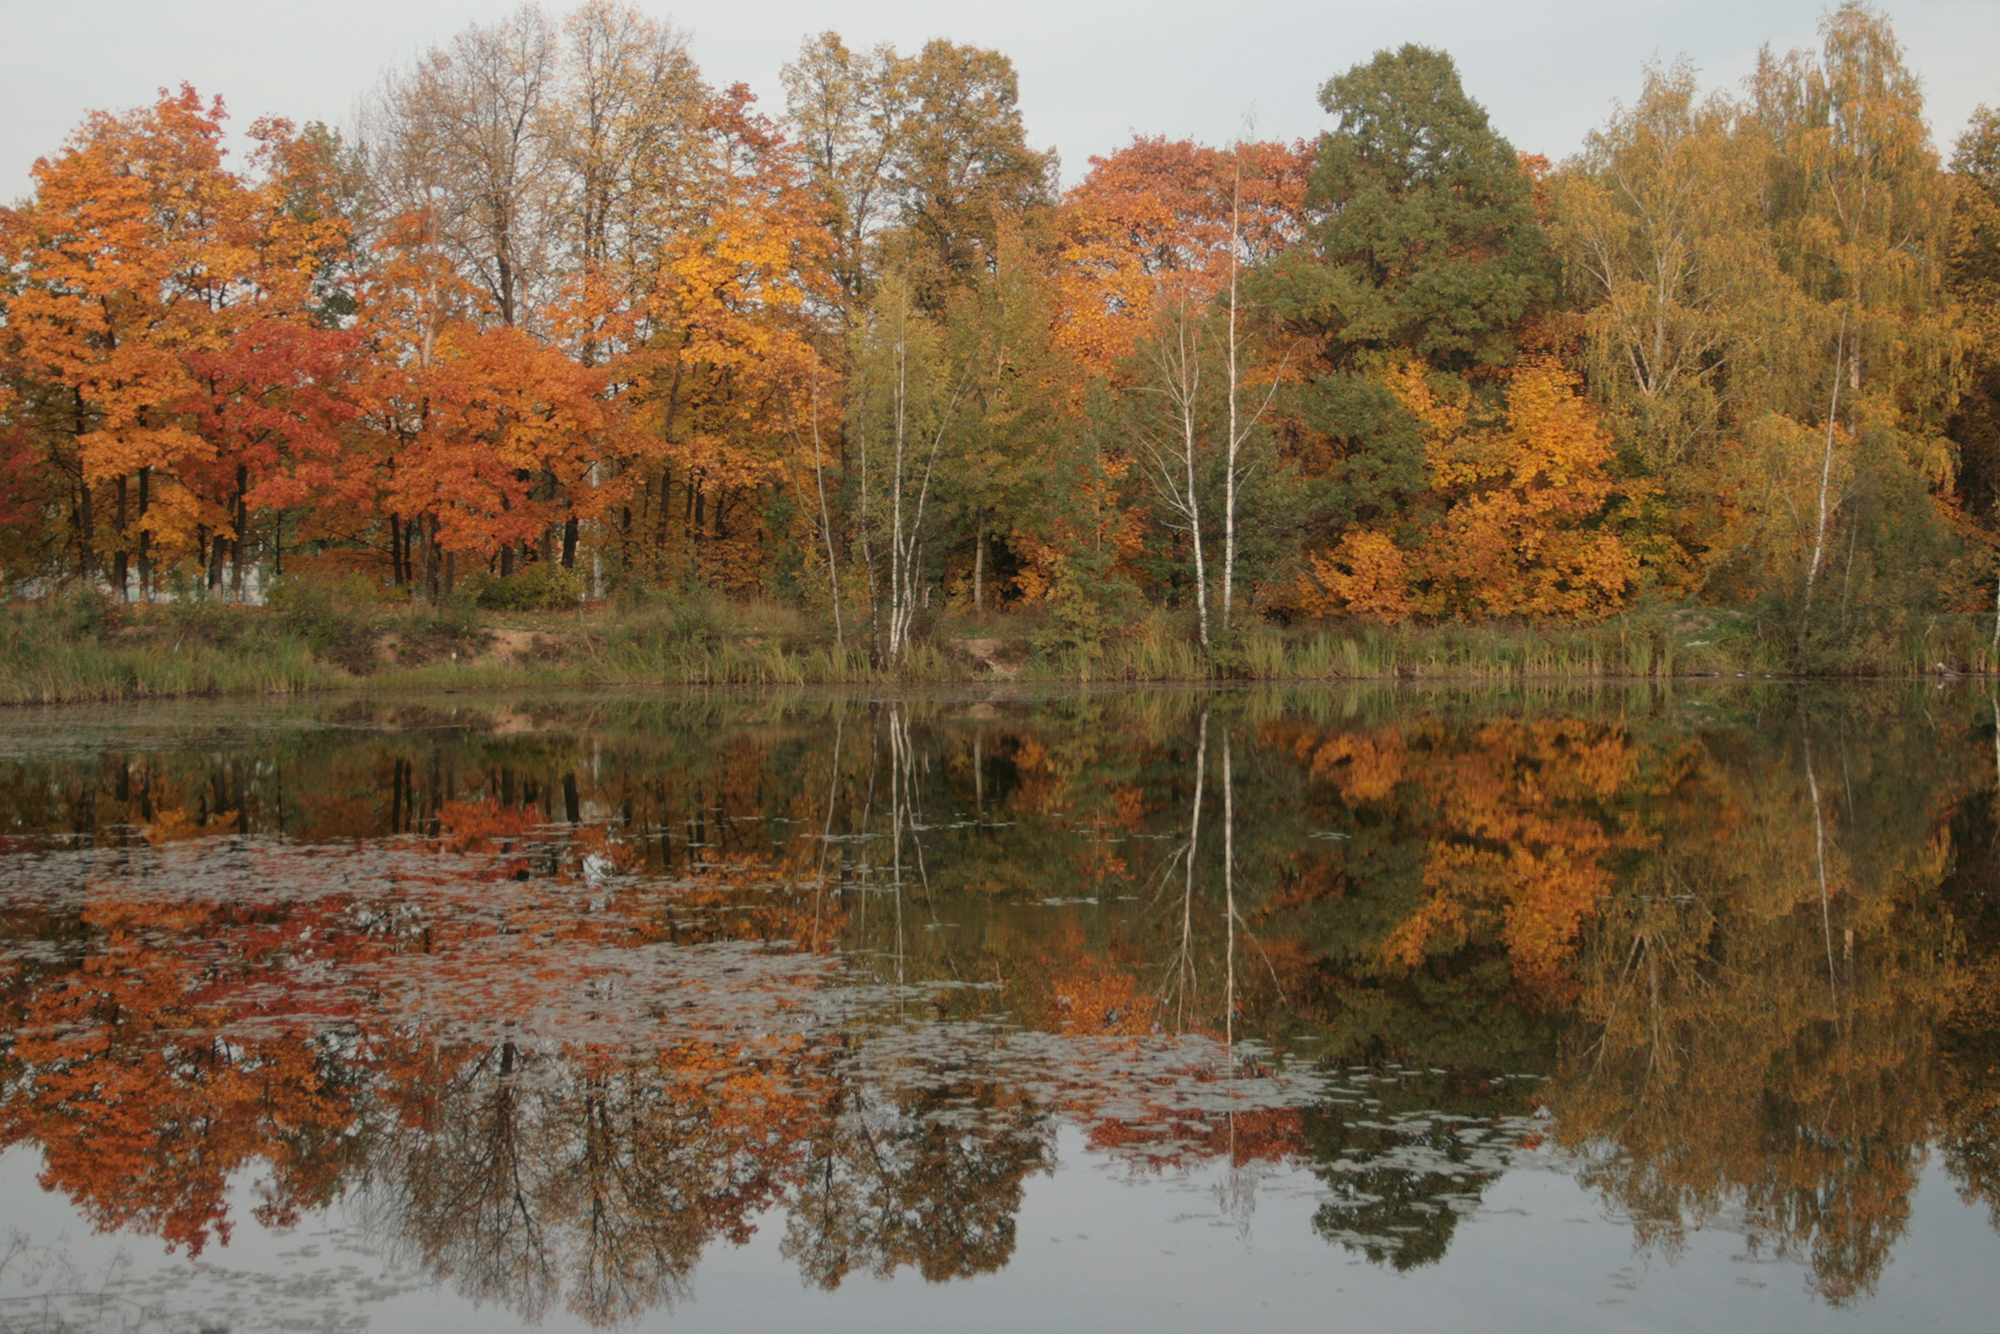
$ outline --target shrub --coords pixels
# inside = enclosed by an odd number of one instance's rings
[[[378,582],[356,572],[333,576],[289,577],[276,583],[267,597],[267,605],[281,630],[300,637],[315,654],[327,656],[352,672],[365,672],[372,665],[374,628],[386,595]]]
[[[478,607],[490,610],[514,611],[555,610],[572,607],[582,599],[583,585],[575,571],[550,561],[539,561],[505,576],[477,575],[465,581],[465,588]]]
[[[149,612],[176,642],[205,644],[222,648],[238,646],[254,625],[256,613],[240,606],[211,599],[205,593],[158,604]]]
[[[65,638],[78,639],[92,638],[118,630],[124,622],[124,608],[104,590],[79,584],[66,590],[45,604],[49,614],[49,621]]]

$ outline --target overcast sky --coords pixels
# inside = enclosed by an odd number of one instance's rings
[[[806,34],[832,27],[854,47],[888,41],[909,52],[934,35],[1000,49],[1016,62],[1031,142],[1060,150],[1068,183],[1137,132],[1226,143],[1253,116],[1258,137],[1306,138],[1325,126],[1315,96],[1320,83],[1384,47],[1412,41],[1446,49],[1456,58],[1465,85],[1517,148],[1561,159],[1623,98],[1634,96],[1644,64],[1685,54],[1703,70],[1705,84],[1736,86],[1765,43],[1780,50],[1813,44],[1825,5],[1812,0],[1552,0],[1532,5],[1466,0],[1295,3],[1284,0],[1009,0],[957,7],[915,0],[709,0],[678,9],[643,0],[639,6],[689,32],[693,53],[710,83],[748,82],[774,113],[781,105],[778,72]],[[492,22],[516,7],[504,0],[112,0],[6,0],[0,23],[12,59],[0,87],[0,200],[27,194],[33,160],[56,149],[89,109],[127,110],[184,81],[225,98],[238,129],[262,114],[347,125],[357,99],[388,66],[402,63],[472,21]],[[1977,104],[2000,104],[2000,0],[1907,0],[1888,9],[1910,66],[1923,77],[1934,136],[1946,150]]]

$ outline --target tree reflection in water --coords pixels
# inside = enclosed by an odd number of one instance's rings
[[[5,1003],[0,1142],[38,1147],[44,1175],[101,1228],[145,1231],[193,1254],[229,1238],[227,1180],[255,1166],[262,1223],[281,1227],[345,1194],[363,1203],[370,1229],[472,1299],[611,1325],[689,1296],[700,1256],[781,1217],[781,1255],[823,1289],[859,1273],[955,1280],[1007,1265],[1028,1180],[1053,1169],[1056,1126],[1139,1175],[1223,1162],[1222,1213],[1249,1228],[1260,1170],[1303,1166],[1325,1186],[1312,1227],[1329,1241],[1401,1270],[1436,1262],[1522,1147],[1552,1137],[1644,1244],[1672,1257],[1690,1228],[1722,1224],[1808,1266],[1812,1290],[1835,1304],[1865,1297],[1903,1234],[1918,1172],[1934,1145],[1963,1193],[2000,1213],[2000,796],[1991,701],[1789,689],[1693,695],[1496,696],[1158,692],[990,702],[741,699],[307,712],[272,741],[0,762],[0,1003]]]

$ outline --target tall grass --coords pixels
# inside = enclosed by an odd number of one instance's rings
[[[1783,652],[1759,640],[1752,626],[1735,624],[1729,612],[1695,618],[1631,617],[1592,626],[1380,626],[1361,623],[1288,629],[1258,623],[1242,628],[1204,654],[1185,618],[1155,611],[1110,639],[1089,664],[1072,657],[1038,664],[1034,675],[1051,679],[1080,676],[1147,681],[1245,679],[1274,681],[1451,679],[1497,681],[1538,678],[1663,677],[1684,674],[1766,674],[1783,670]]]
[[[354,677],[338,665],[318,657],[305,639],[249,612],[218,616],[160,611],[149,614],[122,611],[85,596],[52,602],[9,604],[0,615],[0,703],[18,704],[124,700],[153,697],[304,692],[352,684]]]
[[[91,596],[0,604],[0,704],[305,691],[338,688],[475,690],[519,686],[892,684],[1013,679],[1027,682],[1410,681],[1508,682],[1705,675],[1784,676],[1796,671],[1791,635],[1749,612],[1701,609],[1636,613],[1592,626],[1339,624],[1287,628],[1252,622],[1203,651],[1187,613],[1155,609],[1088,638],[1046,634],[1033,614],[1011,614],[960,625],[947,618],[894,665],[878,664],[855,637],[841,642],[791,608],[694,596],[579,611],[487,615],[469,606],[362,605],[310,589],[265,610],[195,602],[125,609]],[[2000,674],[1990,616],[1934,617],[1899,639],[1859,638],[1810,664],[1827,675]]]

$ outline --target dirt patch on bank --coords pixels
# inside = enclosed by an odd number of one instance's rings
[[[963,638],[947,641],[950,649],[990,676],[1010,680],[1017,678],[1029,655],[1029,646],[1025,640],[994,638]]]

